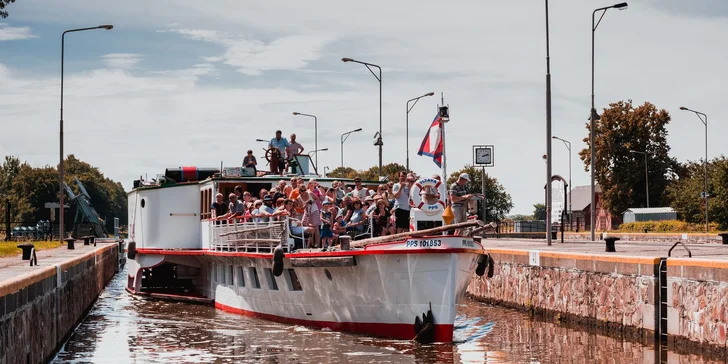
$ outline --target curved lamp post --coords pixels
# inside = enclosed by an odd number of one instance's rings
[[[406,162],[406,169],[409,173],[410,170],[409,163],[409,138],[408,133],[409,129],[408,116],[411,110],[416,104],[419,99],[424,97],[433,96],[435,92],[430,92],[424,95],[408,100],[406,106]],[[413,101],[414,102],[410,108],[409,103]]]
[[[568,141],[564,139],[560,138],[556,136],[552,136],[552,139],[554,139],[562,141],[567,148],[569,153],[569,182],[568,182],[572,190],[573,190],[573,186],[570,184],[572,183],[571,178],[572,173],[571,168],[571,143]],[[572,202],[572,193],[570,192],[568,197],[569,199],[568,204],[569,202],[569,219],[570,227],[573,223],[573,219]]]
[[[341,134],[341,166],[343,169],[344,165],[344,150],[343,145],[344,143],[348,138],[351,133],[362,131],[362,128],[360,128]]]
[[[590,124],[590,156],[591,188],[590,219],[591,241],[595,240],[595,162],[594,132],[595,126],[595,121],[600,119],[596,111],[594,97],[594,72],[595,68],[594,64],[595,54],[594,48],[595,32],[604,15],[608,9],[613,8],[621,10],[627,9],[628,5],[625,1],[611,6],[595,9],[592,14],[592,41],[591,64],[591,101]],[[600,11],[603,11],[598,21],[595,24],[595,14]]]
[[[708,169],[707,165],[708,161],[708,118],[706,114],[681,106],[680,109],[681,110],[694,112],[705,126],[705,152],[704,169],[705,173],[704,182],[704,197],[706,209],[705,214],[705,231],[707,234],[709,229],[708,206],[709,199],[708,190]]]
[[[109,30],[113,29],[113,25],[98,25],[100,26],[67,30],[62,33],[62,43],[61,66],[61,83],[60,106],[60,152],[59,175],[59,201],[60,199],[59,238],[62,245],[65,236],[64,215],[64,173],[64,147],[63,120],[64,72],[65,38],[65,35],[68,33],[100,29]]]
[[[382,174],[382,144],[383,146],[382,137],[382,71],[380,66],[373,64],[356,60],[346,57],[341,59],[343,63],[344,62],[352,62],[362,64],[366,66],[367,68],[379,82],[379,91],[380,96],[379,101],[379,135],[376,144],[378,146],[379,160],[379,176],[383,175]],[[372,71],[371,67],[376,67],[379,71],[379,77]]]
[[[296,112],[293,112],[293,115],[296,116],[305,116],[314,118],[315,126],[315,143],[314,150],[318,150],[317,141],[317,117],[313,115]],[[316,154],[316,158],[315,163],[318,167],[318,157]]]

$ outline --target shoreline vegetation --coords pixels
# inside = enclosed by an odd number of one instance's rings
[[[22,249],[18,248],[17,245],[25,243],[30,243],[34,244],[36,251],[46,250],[59,248],[61,245],[59,241],[0,241],[0,258],[9,257],[18,255],[18,256],[22,254]]]

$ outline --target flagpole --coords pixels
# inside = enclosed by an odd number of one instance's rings
[[[442,154],[442,171],[443,177],[442,175],[442,180],[446,182],[448,177],[447,174],[446,160],[447,160],[446,156],[445,133],[445,120],[441,120],[440,124],[441,126],[441,132]],[[442,106],[445,106],[444,101],[444,94],[445,93],[441,92],[441,98]],[[438,109],[438,116],[439,114],[439,107]]]

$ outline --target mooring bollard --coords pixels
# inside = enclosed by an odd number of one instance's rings
[[[35,253],[34,246],[34,244],[30,243],[24,243],[17,246],[17,247],[22,249],[22,260],[30,260],[30,266],[36,265],[37,267],[37,257]]]
[[[718,234],[722,239],[722,244],[728,245],[728,233],[720,233]]]
[[[350,241],[351,237],[343,234],[339,236],[340,248],[342,250],[350,250]]]
[[[69,250],[74,250],[75,248],[74,244],[75,242],[75,238],[69,237],[70,238],[65,238],[64,240],[67,244]]]
[[[616,252],[615,244],[615,240],[616,241],[621,239],[617,237],[606,237],[604,239],[606,243],[606,252]]]

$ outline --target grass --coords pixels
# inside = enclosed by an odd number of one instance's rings
[[[2,241],[0,244],[0,257],[6,257],[18,255],[22,254],[22,249],[18,248],[17,249],[17,245],[27,242],[25,241],[14,241],[8,242]],[[35,245],[35,250],[38,251],[58,248],[61,245],[59,241],[26,241]]]

